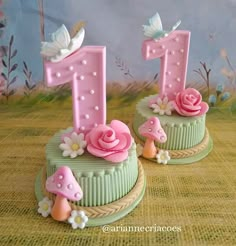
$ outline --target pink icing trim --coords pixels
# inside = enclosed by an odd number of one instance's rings
[[[115,120],[111,122],[110,126],[100,125],[93,129],[86,135],[87,147],[88,152],[98,157],[101,157],[109,161],[116,163],[124,161],[128,156],[128,151],[132,144],[132,138],[128,127],[123,123],[119,121]]]
[[[201,94],[195,89],[193,88],[189,88],[177,94],[175,101],[173,101],[173,106],[178,113],[179,114],[183,116],[199,116],[204,114],[208,111],[209,107],[207,103],[203,102],[202,103],[202,98]]]

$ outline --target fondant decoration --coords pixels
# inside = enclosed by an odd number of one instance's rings
[[[78,229],[76,228],[84,229],[85,226],[88,221],[88,217],[86,216],[84,211],[80,211],[74,210],[71,213],[71,215],[68,220],[68,221],[71,225],[73,229]]]
[[[62,60],[80,48],[84,39],[85,33],[85,32],[84,28],[79,29],[72,39],[65,25],[62,25],[56,32],[52,33],[51,40],[52,38],[52,42],[42,42],[41,53],[44,57],[52,62],[57,62]]]
[[[44,197],[43,200],[41,200],[38,204],[39,208],[38,209],[38,213],[40,213],[43,217],[47,217],[50,213],[51,215],[51,211],[53,203],[48,197]]]
[[[196,89],[192,88],[188,88],[183,91],[178,93],[174,102],[173,101],[173,105],[175,109],[180,115],[185,116],[200,116],[204,114],[208,111],[209,107],[207,103],[203,102],[202,101],[202,97],[201,95]]]
[[[84,139],[84,134],[82,133],[78,134],[75,132],[73,132],[70,137],[65,136],[64,139],[64,143],[59,144],[59,148],[63,151],[62,155],[65,157],[70,156],[70,158],[74,158],[78,156],[78,155],[82,155],[84,152],[84,148],[85,148],[87,144],[85,140]]]
[[[128,158],[128,151],[132,144],[132,139],[129,128],[122,122],[117,120],[112,120],[109,126],[105,125],[100,125],[91,130],[86,136],[87,145],[87,149],[92,155],[103,158],[108,161],[116,163],[121,162]]]
[[[156,98],[156,103],[151,104],[151,106],[150,106],[153,110],[154,113],[158,113],[160,115],[165,115],[163,114],[169,115],[173,114],[172,113],[173,108],[174,110],[172,103],[172,101],[168,101],[168,97],[164,97],[163,100],[159,97]]]
[[[157,40],[163,37],[166,37],[173,31],[181,24],[181,22],[180,20],[174,25],[170,31],[167,31],[163,30],[161,19],[159,14],[157,12],[154,16],[149,19],[149,24],[147,25],[143,25],[144,33],[145,36],[151,38],[152,38],[155,40]]]
[[[171,158],[170,159],[169,152],[165,150],[159,150],[158,154],[156,155],[157,161],[158,163],[166,165]]]
[[[136,148],[137,156],[138,157],[142,156],[143,152],[143,146],[141,144],[137,144]]]
[[[47,178],[46,183],[46,187],[47,191],[57,195],[56,198],[54,205],[51,212],[51,216],[56,220],[60,221],[64,221],[68,219],[70,215],[71,211],[71,207],[67,200],[68,199],[72,201],[78,201],[82,199],[83,195],[83,193],[79,185],[74,177],[72,172],[70,168],[66,166],[62,166],[51,176]]]
[[[156,149],[154,141],[158,141],[158,142],[162,143],[166,142],[167,138],[167,137],[162,127],[161,126],[159,119],[156,117],[150,117],[145,123],[140,126],[138,130],[140,135],[144,137],[146,137],[146,139],[143,151],[143,156],[147,158],[154,158],[156,155]]]
[[[142,47],[142,54],[145,60],[151,60],[155,59],[160,58],[161,62],[160,67],[160,73],[159,88],[160,92],[159,95],[162,99],[166,95],[170,101],[175,99],[177,93],[185,89],[186,77],[188,58],[190,38],[190,31],[172,31],[168,36],[156,41],[152,39],[144,41]],[[156,99],[148,104],[150,105],[155,103]]]
[[[106,48],[102,46],[86,46],[83,47],[60,62],[54,63],[46,60],[44,61],[45,73],[45,79],[48,86],[51,87],[68,83],[72,80],[72,89],[73,111],[74,131],[78,133],[82,132],[85,134],[95,126],[99,124],[106,124]]]

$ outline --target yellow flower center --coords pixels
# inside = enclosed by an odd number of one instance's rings
[[[73,143],[71,147],[73,151],[77,151],[80,147],[78,144],[74,143],[74,145]]]
[[[165,160],[166,158],[165,159],[165,154],[161,154],[160,158],[161,160]]]
[[[47,211],[49,207],[47,203],[44,203],[42,207],[43,210],[46,211]]]
[[[82,218],[80,216],[76,216],[75,219],[74,219],[77,224],[80,224],[82,222]]]
[[[167,106],[166,104],[161,104],[160,107],[161,110],[165,110]]]

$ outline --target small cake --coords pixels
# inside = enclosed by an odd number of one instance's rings
[[[186,164],[195,162],[205,157],[212,150],[212,141],[205,126],[206,114],[209,108],[207,103],[203,102],[201,94],[195,88],[185,88],[190,38],[190,31],[182,31],[174,30],[182,23],[179,21],[174,25],[170,31],[164,31],[162,27],[160,16],[157,12],[153,17],[149,19],[149,24],[144,26],[144,34],[151,39],[143,41],[142,53],[145,60],[152,60],[157,58],[161,58],[161,67],[159,85],[159,95],[150,95],[137,103],[133,124],[133,129],[138,141],[142,143],[149,141],[150,138],[154,140],[155,146],[149,154],[146,147],[144,148],[143,157],[165,164]],[[160,131],[164,130],[166,137],[162,135],[165,141],[161,141],[161,139],[156,138],[154,133],[152,137],[150,134],[153,130],[150,123],[155,121],[153,117],[157,117],[160,124],[155,131]],[[145,122],[150,127],[146,130],[150,131],[148,136],[142,133]],[[160,160],[160,153],[163,153],[163,161]]]
[[[80,48],[85,33],[80,24],[73,36],[71,36],[63,24],[52,36],[52,42],[43,42],[41,54],[44,56],[45,78],[48,86],[55,86],[72,81],[73,114],[74,126],[56,133],[49,141],[46,146],[46,163],[37,177],[35,185],[36,196],[39,203],[38,212],[46,218],[49,214],[54,220],[68,222],[75,229],[87,226],[97,226],[110,223],[119,219],[126,215],[137,206],[144,194],[145,188],[145,179],[143,169],[136,153],[136,145],[128,127],[123,122],[113,119],[110,124],[106,124],[106,95],[105,90],[106,76],[106,64],[105,47],[99,46],[87,46]]]

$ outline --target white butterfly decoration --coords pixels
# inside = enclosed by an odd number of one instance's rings
[[[52,62],[58,62],[62,60],[66,57],[73,53],[75,51],[80,48],[83,42],[85,34],[85,32],[84,28],[82,28],[75,34],[73,38],[71,38],[69,33],[65,25],[62,25],[56,32],[52,33],[52,42],[42,42],[41,52],[39,53]]]
[[[154,16],[149,19],[149,25],[143,25],[144,35],[147,37],[151,38],[155,40],[157,40],[163,37],[166,37],[173,31],[181,24],[181,22],[180,20],[174,25],[170,31],[167,31],[163,30],[161,19],[159,14],[157,12]]]

